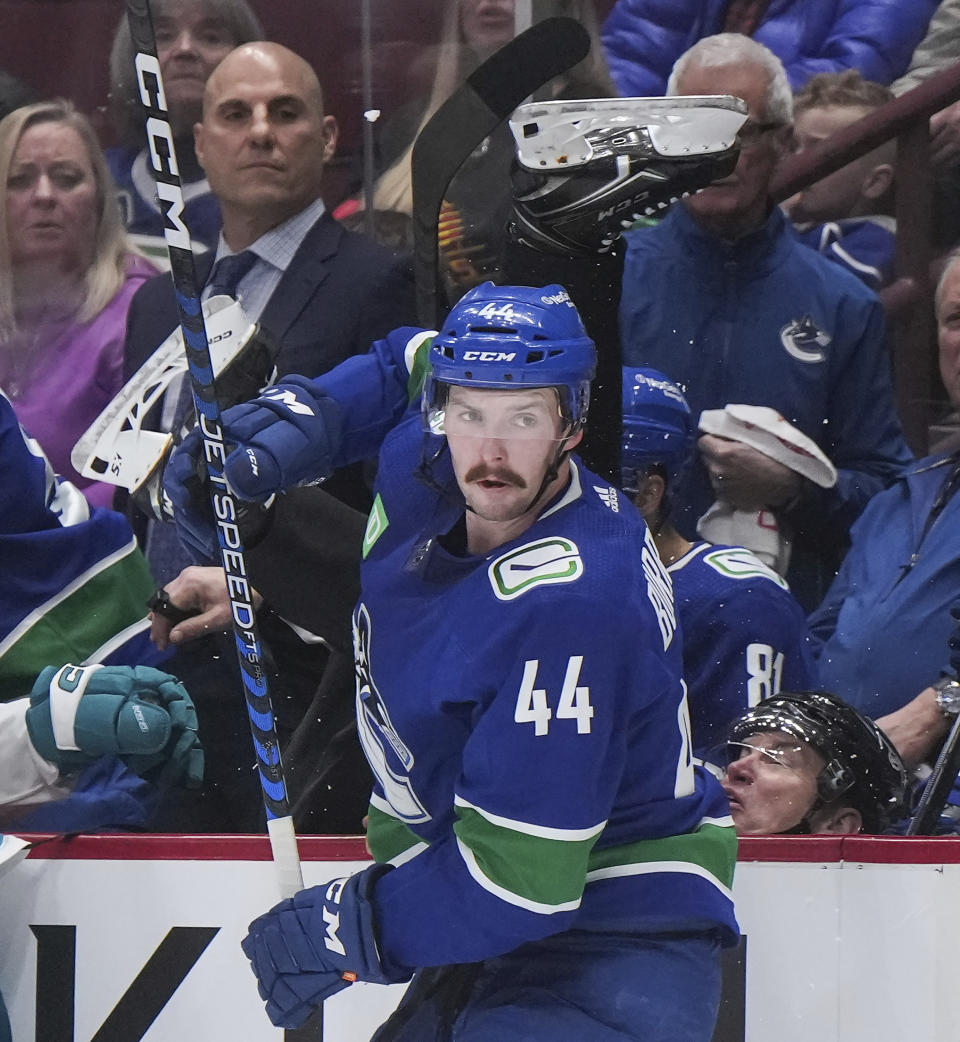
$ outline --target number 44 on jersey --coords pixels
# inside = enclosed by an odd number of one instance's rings
[[[590,733],[594,709],[590,702],[590,687],[578,685],[584,656],[570,656],[566,671],[555,715],[551,708],[547,690],[536,687],[539,660],[526,660],[514,716],[515,722],[519,724],[534,723],[536,737],[549,734],[550,720],[576,720],[577,732],[581,734]]]

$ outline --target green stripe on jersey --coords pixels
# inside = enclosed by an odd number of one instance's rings
[[[422,392],[426,377],[431,370],[429,355],[435,337],[437,333],[431,330],[417,335],[424,338],[419,344],[415,344],[416,336],[407,346],[407,351],[414,349],[412,360],[408,357],[407,362],[409,374],[407,387],[409,402],[414,402]]]
[[[712,876],[722,887],[731,888],[737,854],[737,837],[732,824],[728,826],[704,823],[693,833],[641,841],[592,851],[588,868],[590,875],[600,878],[653,870],[658,863],[664,863],[663,871],[678,871],[677,863],[686,862]]]
[[[371,854],[376,862],[383,863],[390,861],[414,846],[424,842],[418,835],[403,822],[379,809],[374,804],[370,804],[368,812],[367,841]]]
[[[0,650],[0,701],[27,694],[40,671],[48,665],[81,664],[112,637],[146,616],[146,601],[156,588],[145,560],[132,540],[125,552],[119,552],[103,570],[87,575],[77,587],[41,606],[12,632],[9,645]]]
[[[470,806],[457,805],[459,819],[454,825],[454,830],[461,842],[472,854],[480,873],[509,901],[516,896],[517,904],[556,907],[578,903],[582,894],[590,851],[598,837],[599,830],[583,838],[583,833],[576,833],[577,839],[561,839],[535,835],[493,822]]]

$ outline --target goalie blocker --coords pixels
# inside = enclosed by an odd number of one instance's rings
[[[175,379],[189,379],[182,328],[178,326],[130,380],[78,441],[70,458],[78,473],[126,488],[143,511],[156,520],[169,521],[174,512],[161,490],[167,460],[185,432],[195,424],[195,410],[190,407],[184,429],[171,434],[145,428],[145,422]],[[218,398],[223,408],[250,399],[270,386],[276,377],[275,361],[279,346],[246,317],[240,304],[229,296],[213,296],[202,304]]]

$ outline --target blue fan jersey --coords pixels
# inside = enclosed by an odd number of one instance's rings
[[[683,634],[684,675],[687,683],[695,757],[711,760],[710,751],[725,741],[729,724],[749,707],[782,690],[804,690],[816,686],[814,663],[804,613],[783,579],[745,548],[699,543],[668,568],[673,584],[678,618]]]
[[[378,883],[375,895],[380,943],[391,961],[414,967],[478,961],[567,929],[650,932],[716,930],[730,943],[737,935],[730,890],[737,847],[728,805],[715,779],[692,763],[688,714],[671,584],[640,514],[618,491],[574,460],[568,487],[519,538],[478,557],[450,544],[443,534],[456,530],[465,508],[442,440],[423,433],[419,417],[409,417],[387,436],[381,448],[377,492],[364,539],[361,600],[354,615],[359,733],[376,778],[370,809],[369,842],[375,857],[398,865]],[[342,404],[344,453],[369,451],[371,408],[380,417],[414,392],[429,340],[402,330],[317,382]],[[372,366],[382,374],[379,398],[359,371]],[[429,483],[413,478],[422,456],[432,460]]]

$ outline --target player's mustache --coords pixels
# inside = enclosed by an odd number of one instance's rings
[[[518,474],[507,468],[498,468],[490,467],[484,464],[478,464],[469,470],[465,476],[465,482],[470,483],[489,479],[513,485],[520,489],[525,489],[527,485],[526,481]]]

